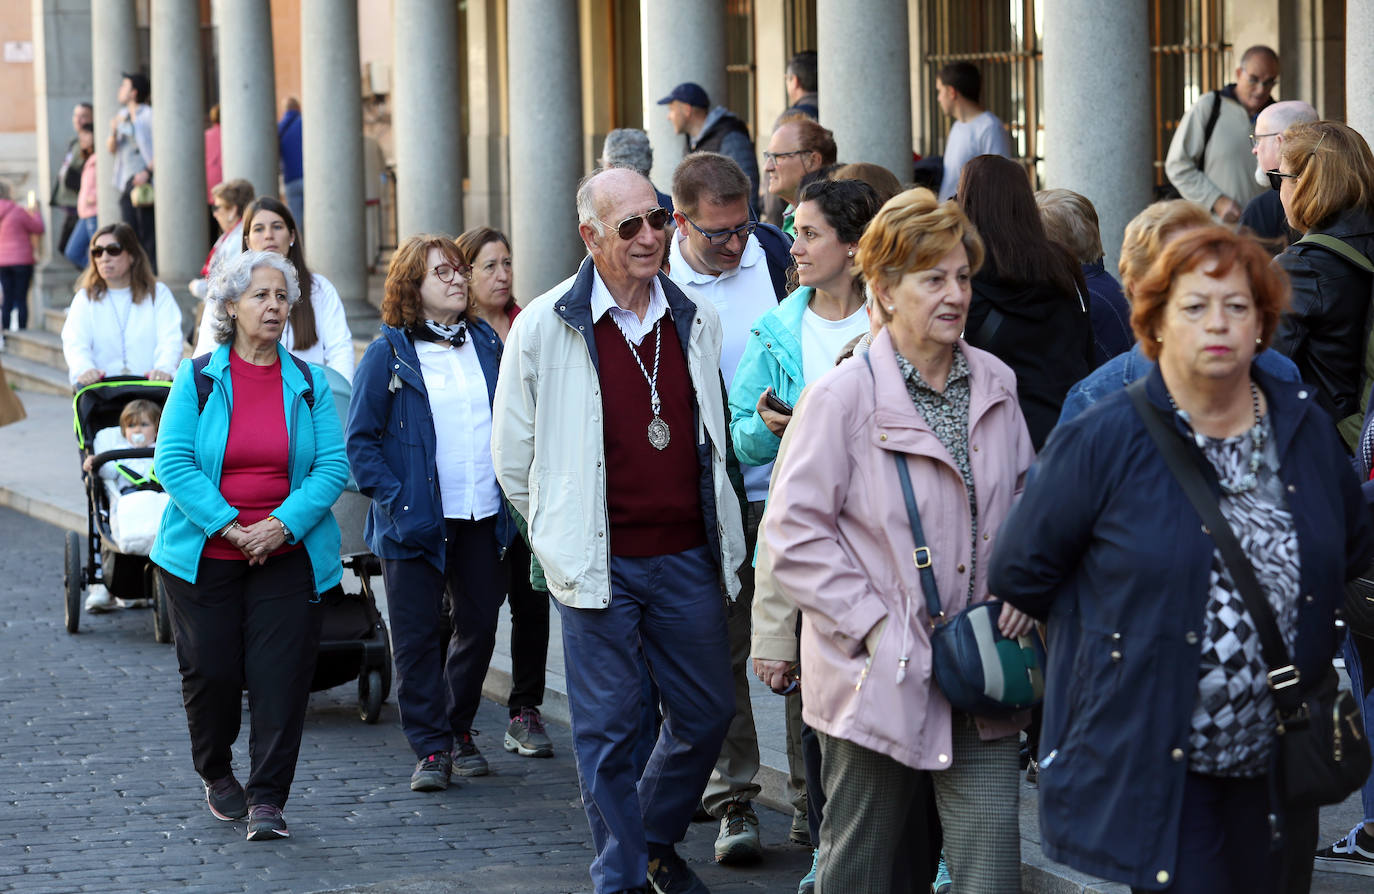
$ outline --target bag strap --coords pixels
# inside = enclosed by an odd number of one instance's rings
[[[1290,712],[1298,707],[1300,699],[1294,686],[1300,677],[1290,658],[1272,610],[1255,575],[1253,568],[1207,483],[1196,460],[1190,456],[1184,439],[1167,427],[1159,412],[1151,405],[1146,394],[1147,379],[1139,379],[1126,388],[1135,408],[1166,464],[1204,523],[1231,574],[1260,637],[1262,655],[1269,668],[1268,681],[1276,702],[1283,711]]]
[[[192,358],[192,370],[197,393],[198,409],[198,414],[202,413],[213,388],[213,383],[208,375],[204,375],[204,371],[213,354],[208,352]],[[293,354],[288,354],[306,380],[307,386],[303,394],[303,399],[309,409],[313,412],[314,406],[313,377],[308,364]]]
[[[1218,121],[1222,106],[1223,98],[1220,90],[1215,90],[1211,92],[1215,100],[1204,128],[1204,143],[1196,167],[1201,171],[1205,170],[1205,162],[1208,145]]]
[[[1374,273],[1374,263],[1348,243],[1338,238],[1325,234],[1309,233],[1298,240],[1298,243],[1313,244],[1335,253],[1366,272]]]
[[[893,451],[892,455],[896,465],[915,546],[913,553],[913,562],[919,574],[929,616],[933,626],[943,619],[944,615],[932,566],[931,554],[925,537],[916,502],[905,455],[899,451]],[[865,353],[864,358],[872,376],[872,366],[869,355]]]
[[[968,343],[988,351],[993,338],[1004,321],[1005,317],[998,308],[992,306],[974,335],[967,339]]]

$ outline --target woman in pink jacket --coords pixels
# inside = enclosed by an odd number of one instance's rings
[[[806,388],[794,416],[788,454],[775,470],[763,534],[777,584],[803,611],[804,720],[821,734],[826,809],[821,834],[816,892],[888,892],[891,868],[911,802],[920,787],[933,781],[955,891],[1019,891],[1018,734],[1029,714],[1000,719],[954,714],[932,679],[927,611],[893,454],[903,455],[912,479],[946,616],[987,598],[986,571],[998,533],[1034,456],[1010,369],[990,354],[970,347],[961,338],[971,298],[971,278],[984,257],[980,238],[953,201],[939,205],[931,191],[916,188],[891,199],[868,226],[856,257],[886,328],[875,338],[867,358],[847,361]],[[999,625],[1009,637],[1030,629],[1028,617],[1004,607]]]
[[[34,258],[31,236],[44,233],[44,222],[36,206],[31,202],[28,207],[22,207],[12,200],[10,184],[0,179],[0,288],[3,292],[2,314],[0,318],[0,331],[10,328],[13,311],[18,311],[17,327],[24,330],[27,326],[28,310],[27,295],[33,274]]]

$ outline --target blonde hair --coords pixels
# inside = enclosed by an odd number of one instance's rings
[[[871,288],[891,289],[906,273],[932,268],[957,245],[962,243],[967,251],[971,275],[977,272],[984,259],[983,244],[977,232],[960,207],[953,201],[940,203],[930,189],[914,188],[898,194],[883,205],[863,234],[854,261]],[[884,324],[892,318],[882,301],[876,301],[872,307]]]
[[[1099,217],[1091,201],[1079,193],[1063,188],[1040,190],[1035,193],[1035,200],[1048,237],[1068,248],[1080,264],[1093,264],[1102,259],[1104,253],[1101,241]]]
[[[1331,121],[1294,125],[1284,130],[1281,157],[1295,176],[1288,208],[1291,223],[1302,232],[1326,225],[1340,212],[1353,207],[1374,209],[1374,156],[1363,137],[1346,125]]]
[[[141,418],[145,418],[156,428],[160,425],[161,407],[156,403],[147,399],[136,399],[127,403],[122,409],[119,419],[121,433]]]
[[[1183,231],[1199,227],[1210,226],[1213,222],[1210,213],[1200,205],[1183,199],[1157,202],[1148,206],[1129,222],[1125,230],[1118,268],[1125,297],[1131,301],[1135,282],[1142,278],[1168,242]]]

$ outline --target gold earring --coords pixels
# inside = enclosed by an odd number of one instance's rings
[[[1158,343],[1162,343],[1162,338],[1157,336],[1156,338],[1155,336],[1155,341]]]

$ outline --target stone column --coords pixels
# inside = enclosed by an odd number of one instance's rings
[[[391,106],[396,164],[398,233],[400,240],[417,233],[435,232],[456,235],[462,231],[462,183],[458,173],[461,169],[462,137],[460,109],[458,5],[452,0],[395,0],[393,9],[394,43]]]
[[[838,158],[845,162],[872,162],[888,168],[904,183],[912,178],[912,156],[908,0],[868,0],[861,14],[847,0],[817,0],[818,71],[821,123],[833,132],[838,148]]]
[[[675,133],[667,118],[667,107],[657,105],[658,100],[668,95],[674,86],[683,82],[695,82],[705,89],[713,106],[726,103],[725,4],[717,0],[672,0],[668,2],[641,2],[641,43],[644,122],[655,155],[651,178],[661,191],[670,192],[672,174],[684,153],[684,137]],[[743,110],[730,110],[743,117]]]
[[[220,4],[217,22],[221,139],[224,180],[243,178],[252,184],[258,195],[278,196],[278,154],[273,47],[269,0],[236,0],[231,4]]]
[[[103,0],[90,3],[92,92],[95,140],[99,170],[99,223],[104,225],[120,221],[119,194],[112,181],[113,157],[105,148],[111,121],[119,110],[117,96],[123,72],[139,70],[139,57],[134,0]]]
[[[575,189],[583,173],[580,135],[582,131],[579,33],[576,3],[545,4],[539,0],[509,0],[507,16],[510,126],[509,153],[510,163],[511,243],[516,258],[514,294],[533,298],[573,273],[586,253],[577,231]]]
[[[502,231],[507,227],[505,177],[507,159],[505,139],[501,132],[501,85],[504,75],[500,62],[503,55],[494,0],[470,0],[466,3],[463,38],[466,51],[466,86],[465,97],[468,121],[468,158],[469,186],[464,198],[464,219],[483,222]]]
[[[311,268],[328,278],[338,291],[351,318],[376,317],[366,300],[365,216],[363,176],[361,93],[357,3],[328,0],[301,0],[302,119],[305,178],[305,222],[299,222],[306,244],[306,259]]]
[[[1115,271],[1125,224],[1151,201],[1152,163],[1150,64],[1147,10],[1144,4],[1124,4],[1111,16],[1102,16],[1096,0],[1058,0],[1046,6],[1044,18],[1045,186],[1068,188],[1085,195],[1097,209],[1108,271]],[[1111,127],[1083,126],[1090,110],[1110,110]],[[1111,47],[1112,64],[1103,66],[1103,47]]]
[[[1374,76],[1374,17],[1374,0],[1346,0],[1345,71],[1345,121],[1369,142],[1374,145],[1374,97],[1367,88]]]
[[[186,285],[199,274],[209,246],[205,180],[203,76],[200,11],[198,4],[189,4],[181,0],[151,0],[151,42],[155,207],[158,278],[175,293],[185,312],[194,304]]]

